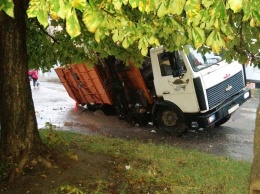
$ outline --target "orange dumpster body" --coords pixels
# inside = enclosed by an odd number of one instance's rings
[[[85,105],[115,105],[117,100],[114,88],[116,84],[120,84],[125,92],[127,86],[133,91],[142,91],[143,97],[147,99],[148,104],[153,104],[153,99],[149,93],[141,73],[139,69],[132,64],[125,71],[121,71],[116,73],[120,81],[119,83],[115,81],[112,74],[108,72],[108,68],[112,68],[111,67],[99,65],[95,65],[95,67],[91,68],[86,64],[74,64],[69,66],[69,68],[64,67],[60,67],[55,69],[57,75],[67,91],[70,97],[75,100],[78,104]]]

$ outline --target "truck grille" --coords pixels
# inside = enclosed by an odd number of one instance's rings
[[[238,73],[222,82],[206,90],[208,101],[209,109],[210,109],[218,104],[223,101],[227,99],[235,94],[241,90],[244,86],[243,76],[242,71],[238,72]],[[227,91],[228,88],[232,88],[231,89]]]

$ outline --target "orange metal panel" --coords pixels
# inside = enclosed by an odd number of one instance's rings
[[[55,71],[59,78],[61,82],[64,86],[68,93],[70,97],[76,101],[77,99],[75,92],[73,92],[72,87],[71,88],[70,83],[71,82],[67,81],[67,77],[65,76],[65,72],[63,72],[67,70],[64,68],[56,68]]]
[[[135,66],[133,65],[135,64],[130,64],[130,70],[128,71],[127,72],[129,79],[130,82],[132,87],[139,90],[142,90],[144,93],[149,102],[149,103],[153,103],[154,100],[153,99],[150,94],[146,85],[139,69]]]
[[[55,70],[62,84],[63,84],[69,95],[72,98],[76,101],[81,104],[108,104],[112,105],[112,102],[109,93],[105,90],[103,85],[99,77],[95,68],[90,68],[85,64],[75,64],[70,66],[70,68],[66,68],[62,67],[56,68]]]

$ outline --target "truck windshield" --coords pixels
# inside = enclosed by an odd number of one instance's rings
[[[189,51],[190,51],[188,55],[187,56],[190,63],[193,69],[193,70],[197,72],[210,66],[216,64],[221,61],[222,61],[222,59],[221,55],[218,55],[212,52],[204,54],[201,53],[196,50],[195,50],[191,47],[189,47]]]

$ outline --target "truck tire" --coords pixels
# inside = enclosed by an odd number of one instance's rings
[[[220,126],[228,121],[229,121],[229,120],[231,117],[231,115],[229,115],[225,117],[215,123],[215,124],[216,127]]]
[[[158,128],[161,130],[163,130],[173,135],[177,135],[177,136],[181,135],[187,131],[187,127],[184,122],[184,116],[182,112],[176,105],[172,104],[171,106],[161,106],[158,111],[157,116],[157,120],[156,118]]]

